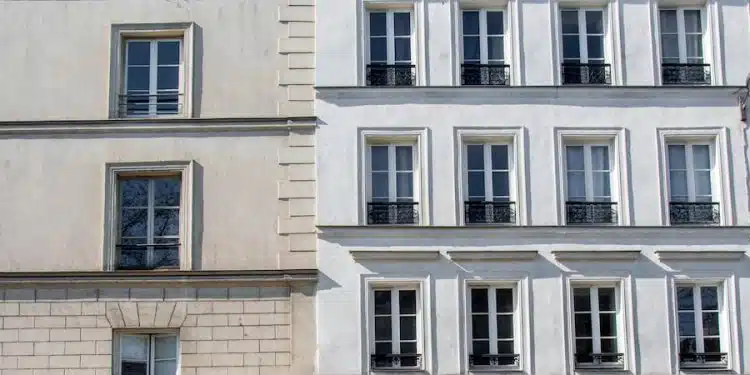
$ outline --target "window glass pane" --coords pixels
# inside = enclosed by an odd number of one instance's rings
[[[371,169],[374,171],[388,171],[388,146],[371,146]]]
[[[411,17],[410,13],[406,12],[398,12],[393,14],[394,22],[394,36],[407,36],[411,34]]]
[[[392,322],[390,316],[375,316],[374,322],[375,340],[390,340],[392,336]]]
[[[486,13],[487,21],[487,35],[500,35],[504,34],[504,25],[503,12],[499,11],[489,11]]]
[[[178,178],[158,178],[154,180],[154,206],[180,206],[180,198],[181,180]]]
[[[593,170],[609,170],[609,150],[608,146],[591,146],[591,161]]]
[[[416,290],[399,290],[399,314],[416,314]]]
[[[680,341],[680,353],[696,353],[696,342],[695,338],[681,338]]]
[[[472,354],[478,355],[485,354],[489,354],[490,350],[490,348],[489,341],[483,340],[479,341],[473,341],[472,344]]]
[[[177,337],[173,336],[158,336],[154,339],[155,341],[155,359],[172,359],[177,358]]]
[[[617,336],[616,313],[601,313],[600,316],[600,335],[603,337],[613,337]]]
[[[376,343],[375,346],[375,354],[391,354],[392,352],[392,345],[389,341],[384,343]]]
[[[417,354],[417,344],[414,342],[409,343],[403,342],[400,345],[400,354]],[[416,358],[406,359],[402,358],[401,362],[402,366],[416,366]]]
[[[683,197],[687,197],[688,193],[687,188],[687,177],[686,172],[682,171],[671,171],[669,174],[669,178],[670,196],[673,198]]]
[[[694,305],[693,300],[693,287],[677,287],[678,310],[693,310]]]
[[[160,65],[175,65],[179,64],[180,60],[180,42],[176,41],[159,41],[157,47],[157,63]]]
[[[473,170],[484,170],[484,145],[467,145],[467,161],[468,169]]]
[[[483,289],[471,289],[471,313],[484,313],[488,312],[488,289],[481,288]]]
[[[677,14],[676,10],[660,10],[660,29],[661,33],[678,33],[677,22]]]
[[[591,339],[576,339],[576,349],[575,353],[578,354],[589,354],[593,352],[593,343]]]
[[[694,175],[695,181],[695,194],[703,196],[711,196],[711,178],[710,171],[695,171]]]
[[[463,38],[464,60],[468,62],[474,61],[480,61],[480,40],[479,36],[466,36]]]
[[[154,231],[153,235],[156,237],[169,236],[175,236],[179,235],[179,209],[154,209]]]
[[[407,316],[405,317],[400,317],[400,340],[416,340],[416,316]]]
[[[120,229],[121,237],[147,237],[148,209],[122,209],[120,217]]]
[[[404,61],[411,61],[411,42],[410,38],[395,38],[394,42],[395,50],[395,60],[403,62]]]
[[[496,310],[498,313],[509,312],[513,312],[513,290],[508,288],[504,289],[496,289]]]
[[[468,173],[468,189],[469,197],[485,197],[485,188],[484,171],[473,171]]]
[[[387,61],[387,39],[382,37],[375,38],[370,38],[370,62],[381,62],[383,63]]]
[[[159,67],[157,75],[157,88],[160,90],[177,90],[179,86],[179,67],[175,66],[171,66],[169,67]]]
[[[154,364],[154,375],[175,375],[177,370],[176,359],[175,360],[163,361],[156,361]]]
[[[574,311],[591,311],[590,296],[590,292],[589,288],[573,288],[574,307]]]
[[[498,341],[498,354],[514,354],[515,350],[514,349],[514,344],[512,340],[509,341],[505,340],[503,341]],[[509,359],[500,359],[500,363],[503,364],[513,364],[513,362]],[[504,363],[503,361],[509,361]]]
[[[386,290],[375,290],[374,293],[374,313],[377,315],[391,315],[391,292]]]
[[[595,198],[610,197],[610,172],[592,172],[593,193]]]
[[[396,171],[409,171],[413,170],[413,154],[411,146],[396,146]]]
[[[149,90],[150,78],[150,73],[148,67],[127,67],[127,90]]]
[[[479,30],[479,12],[475,11],[463,11],[463,35],[479,35],[480,31]]]
[[[695,169],[711,169],[710,158],[710,149],[708,145],[695,145],[692,147],[693,153],[693,160]]]
[[[372,198],[385,198],[389,197],[389,191],[388,172],[373,172],[371,177],[372,183]]]
[[[493,197],[506,197],[510,196],[509,189],[509,172],[493,172]]]
[[[702,32],[701,21],[700,10],[694,9],[692,10],[684,10],[684,14],[685,32],[690,33],[698,33]]]
[[[492,145],[491,147],[492,165],[493,170],[508,170],[508,145]]]
[[[583,146],[566,146],[566,164],[568,170],[584,170],[584,150]]]
[[[147,375],[148,371],[148,364],[145,362],[135,362],[122,360],[121,365],[121,371],[122,375]]]
[[[562,34],[574,34],[578,33],[578,10],[562,10],[561,12]]]
[[[700,292],[701,290],[701,304],[703,310],[718,310],[718,289],[715,287],[701,287]]]
[[[661,42],[662,56],[665,60],[664,63],[670,63],[665,59],[670,58],[679,58],[678,34],[666,34],[661,36]],[[678,64],[679,60],[672,62]]]
[[[678,312],[679,328],[679,336],[695,336],[695,314],[691,311],[689,312]]]
[[[593,59],[604,59],[604,36],[588,36],[587,38],[588,58]]]
[[[562,39],[563,39],[563,58],[580,58],[580,41],[578,35],[564,35]]]
[[[177,246],[164,247],[154,248],[154,257],[152,266],[155,268],[164,267],[175,267],[179,265],[179,251]],[[154,238],[154,244],[173,244],[179,241],[175,238]]]
[[[615,288],[598,288],[598,302],[600,311],[616,311],[616,299]]]
[[[686,56],[691,57],[703,57],[702,40],[702,35],[686,35],[685,39],[686,45]]]
[[[120,205],[124,207],[147,207],[148,193],[149,180],[145,179],[126,179],[119,181],[121,198]]]
[[[396,193],[397,197],[408,198],[413,196],[413,173],[409,172],[408,173],[400,172],[396,174],[396,181],[397,189]]]
[[[702,317],[703,327],[703,336],[719,336],[719,312],[704,312]]]
[[[603,34],[603,16],[602,11],[596,10],[590,10],[586,12],[585,16],[586,20],[586,30],[587,34]]]
[[[486,339],[489,338],[489,319],[488,315],[472,315],[472,337],[476,339],[477,338],[482,338]]]
[[[150,65],[150,47],[151,43],[148,41],[129,41],[127,44],[127,65]]]
[[[601,339],[601,352],[604,353],[618,353],[616,339]]]
[[[149,351],[149,340],[147,336],[133,335],[122,335],[120,342],[120,355],[123,360],[147,361],[149,357],[148,353]]]
[[[591,315],[587,313],[583,313],[581,314],[575,314],[574,319],[575,331],[576,337],[592,337],[592,328]]]
[[[387,35],[386,28],[386,14],[383,12],[371,12],[369,20],[370,22],[370,36],[383,36]]]
[[[704,352],[709,353],[717,353],[721,352],[720,343],[720,339],[718,338],[704,338]]]
[[[567,196],[569,200],[586,200],[585,177],[584,172],[567,172]]]
[[[513,338],[513,315],[497,315],[497,338],[502,339],[508,339]]]
[[[504,36],[489,36],[488,39],[488,60],[504,60]]]

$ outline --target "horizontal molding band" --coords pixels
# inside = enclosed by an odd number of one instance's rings
[[[354,250],[350,250],[350,253],[355,260],[400,261],[432,261],[440,259],[440,251],[424,251],[420,250],[410,251],[376,251]]]
[[[506,251],[483,251],[469,250],[465,251],[459,250],[454,251],[448,251],[446,252],[452,261],[471,262],[487,262],[494,261],[498,262],[505,261],[531,261],[537,258],[539,252],[535,250],[524,250],[516,251],[512,250]]]
[[[640,251],[621,250],[615,251],[605,251],[567,250],[561,251],[551,251],[557,261],[635,261],[640,257],[641,253]]]
[[[730,262],[743,260],[747,252],[740,250],[714,251],[663,251],[659,250],[655,252],[660,261],[723,261]]]

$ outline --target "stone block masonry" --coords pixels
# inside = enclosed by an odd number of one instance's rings
[[[121,332],[174,332],[179,334],[181,353],[181,375],[220,374],[288,374],[291,364],[291,326],[290,289],[285,287],[210,288],[104,288],[82,289],[5,289],[0,291],[0,375],[68,374],[111,375],[116,356],[113,352],[113,342]]]

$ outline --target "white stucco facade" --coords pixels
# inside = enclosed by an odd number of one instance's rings
[[[317,293],[317,368],[320,375],[350,375],[382,372],[371,360],[378,343],[397,341],[404,328],[391,328],[390,334],[376,339],[376,317],[393,319],[401,311],[377,312],[375,291],[416,291],[416,353],[422,358],[419,366],[385,370],[447,375],[480,372],[469,364],[473,345],[471,289],[488,287],[513,289],[513,352],[518,358],[517,365],[492,371],[519,371],[526,374],[552,375],[594,372],[576,363],[575,289],[592,286],[614,288],[617,299],[616,347],[623,358],[617,369],[629,374],[676,374],[691,371],[679,349],[686,334],[679,324],[687,308],[676,302],[688,287],[720,289],[719,342],[727,363],[707,371],[749,372],[750,358],[745,356],[749,316],[743,307],[750,291],[747,254],[749,237],[747,137],[735,93],[745,80],[750,47],[748,4],[723,1],[690,4],[705,13],[704,56],[711,66],[711,85],[696,87],[662,85],[658,10],[681,5],[677,2],[533,2],[331,1],[317,6],[317,113],[320,123],[317,141],[318,218],[318,261],[321,277]],[[605,35],[606,57],[612,69],[611,85],[576,87],[561,85],[558,16],[561,8],[576,7],[603,8],[608,18]],[[509,87],[461,87],[460,10],[491,7],[506,11],[506,64],[510,65]],[[412,61],[416,78],[414,87],[367,87],[367,11],[393,8],[412,12]],[[603,143],[609,147],[610,201],[616,203],[616,216],[610,225],[572,225],[566,205],[570,201],[566,146]],[[504,144],[508,150],[509,200],[515,205],[514,222],[497,225],[472,225],[467,215],[468,185],[467,144]],[[680,225],[670,216],[671,204],[669,146],[705,142],[710,150],[711,199],[719,213],[711,225]],[[404,198],[414,204],[414,224],[398,224],[390,210],[386,225],[372,225],[370,204],[375,201],[373,146],[411,146],[410,166],[394,168],[389,155],[388,174],[410,173],[412,184]],[[398,178],[389,178],[389,188],[400,188]]]

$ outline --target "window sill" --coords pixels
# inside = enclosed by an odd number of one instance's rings
[[[370,374],[376,375],[381,374],[391,374],[396,373],[406,375],[426,375],[430,373],[424,369],[420,368],[376,368],[374,369],[370,369]]]
[[[476,368],[470,368],[469,371],[470,374],[496,374],[500,375],[505,374],[524,374],[525,372],[524,370],[518,367],[483,367],[485,368],[480,367]]]
[[[577,374],[584,374],[588,375],[601,374],[632,374],[632,372],[621,367],[586,367],[582,368],[575,368],[574,372]]]

